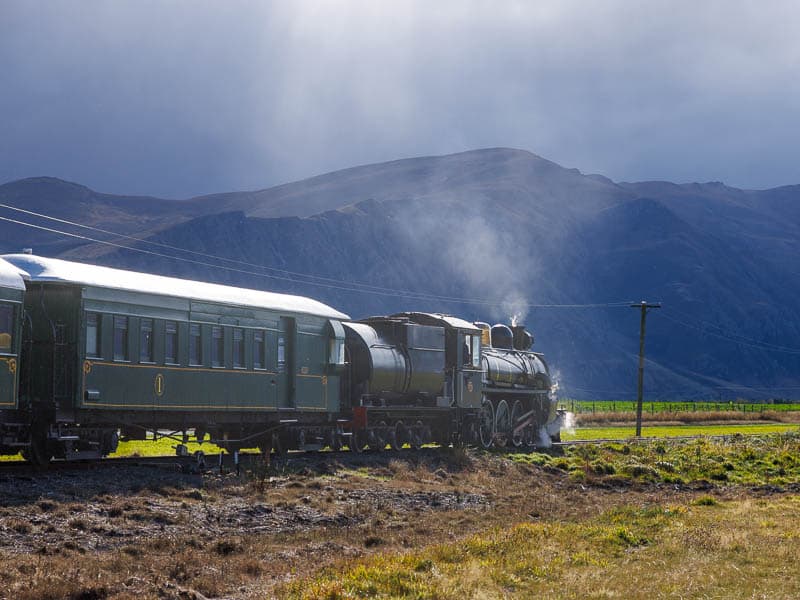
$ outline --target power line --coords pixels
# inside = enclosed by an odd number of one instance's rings
[[[800,348],[795,348],[773,344],[745,336],[735,332],[731,332],[720,325],[700,319],[696,321],[702,325],[695,327],[700,327],[704,326],[713,328],[718,330],[722,333],[719,335],[725,335],[733,339],[740,339],[746,342],[756,344],[778,350],[793,352],[800,352]],[[670,307],[667,311],[679,313],[685,318],[692,319],[692,316]]]
[[[133,241],[137,243],[153,246],[229,263],[272,271],[289,276],[302,277],[340,284],[341,280],[271,267],[239,260],[222,257],[208,253],[191,250],[177,246],[116,232],[67,220],[1,203],[0,207],[48,220],[68,225]],[[349,280],[348,284],[365,288],[396,293],[394,289]]]
[[[501,306],[503,302],[484,299],[475,299],[452,297],[386,288],[364,289],[355,286],[367,284],[356,284],[338,285],[329,283],[299,280],[289,276],[276,275],[251,271],[163,253],[96,238],[0,216],[0,220],[18,225],[86,241],[110,246],[161,258],[217,269],[222,269],[236,273],[260,277],[345,291],[386,296],[401,297],[412,299],[487,306]],[[540,304],[524,303],[520,305],[529,308],[612,308],[627,306],[628,302],[618,302],[577,304]],[[139,238],[120,234],[120,236],[142,242]],[[204,255],[217,260],[228,260],[209,255]],[[111,232],[106,232],[112,235],[118,235]],[[173,247],[181,251],[185,250]],[[270,268],[255,266],[261,268]]]
[[[669,320],[685,327],[699,331],[704,335],[708,335],[741,345],[765,351],[796,355],[800,353],[800,349],[779,346],[734,335],[729,335],[708,330],[702,327],[671,316],[669,315],[669,311],[664,311],[663,316]]]

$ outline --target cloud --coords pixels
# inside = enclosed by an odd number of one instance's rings
[[[357,164],[492,146],[521,147],[566,165],[618,179],[722,180],[737,186],[763,187],[800,182],[795,156],[799,145],[792,126],[800,117],[797,28],[800,6],[792,2],[684,2],[656,3],[551,1],[545,2],[413,1],[398,3],[312,1],[280,2],[37,2],[9,0],[0,4],[0,84],[6,92],[0,98],[0,181],[41,174],[61,176],[110,192],[177,196],[263,187]]]

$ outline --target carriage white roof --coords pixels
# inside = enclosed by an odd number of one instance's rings
[[[24,281],[19,269],[5,260],[0,259],[0,287],[24,290],[25,288]]]
[[[322,303],[305,297],[235,287],[98,266],[25,254],[12,254],[1,257],[23,272],[23,278],[33,282],[60,282],[198,300],[241,306],[247,306],[294,313],[301,313],[336,319],[349,319],[348,315]]]

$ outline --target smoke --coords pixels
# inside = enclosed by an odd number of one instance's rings
[[[542,426],[537,433],[537,447],[544,448],[550,448],[552,445],[552,441],[547,426]]]
[[[501,310],[504,315],[509,315],[509,320],[512,326],[523,325],[528,312],[528,303],[523,295],[516,290],[510,292],[506,298],[501,301]]]
[[[562,430],[570,434],[570,435],[574,435],[576,422],[574,413],[570,412],[566,412],[564,415],[564,419],[562,427]]]
[[[561,384],[561,374],[560,370],[556,369],[550,373],[551,386],[549,396],[550,400],[554,402],[558,400],[558,392],[560,388]]]
[[[533,278],[539,270],[535,261],[522,250],[527,245],[518,243],[515,231],[508,229],[499,229],[503,221],[485,216],[482,212],[456,219],[458,235],[446,238],[444,252],[440,253],[445,264],[463,285],[464,291],[470,298],[487,300],[491,305],[480,307],[481,312],[495,321],[523,324],[528,314]],[[443,223],[452,223],[455,212],[447,209],[448,218],[439,220]]]

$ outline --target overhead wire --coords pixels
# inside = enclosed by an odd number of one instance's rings
[[[153,246],[228,263],[272,271],[289,276],[300,277],[334,283],[341,283],[340,279],[331,278],[272,267],[240,260],[223,257],[209,253],[192,250],[169,244],[116,232],[101,228],[87,225],[6,204],[0,203],[0,207],[44,219],[79,228],[133,241],[137,243]],[[393,289],[360,282],[350,281],[347,284],[372,289],[395,292]]]
[[[484,299],[477,299],[454,297],[387,288],[363,289],[339,280],[335,283],[328,283],[324,281],[303,281],[287,275],[278,275],[231,267],[164,253],[70,232],[54,228],[0,216],[0,220],[11,223],[59,235],[114,247],[166,259],[243,274],[300,284],[310,285],[351,292],[363,293],[412,299],[487,306],[500,306],[503,302]],[[520,303],[520,307],[533,308],[591,308],[628,306],[628,300],[618,302],[577,304],[544,304]],[[102,230],[106,233],[147,243],[146,240]],[[199,253],[216,260],[226,260],[215,256]],[[163,246],[170,246],[151,242]]]
[[[789,347],[765,342],[748,337],[736,332],[732,332],[720,325],[706,321],[698,318],[697,323],[701,324],[694,327],[709,327],[719,330],[720,335],[725,335],[733,339],[739,339],[746,342],[770,348],[779,351],[786,351],[792,353],[800,353],[800,348]],[[688,320],[695,320],[692,316],[671,306],[665,309],[668,312],[678,313]]]
[[[800,349],[793,348],[774,345],[734,335],[729,335],[710,330],[698,325],[675,317],[670,315],[670,311],[662,311],[662,315],[670,321],[688,328],[696,330],[703,334],[718,338],[744,346],[765,351],[785,354],[800,355]]]

